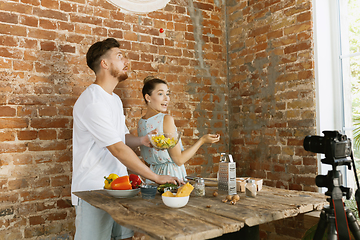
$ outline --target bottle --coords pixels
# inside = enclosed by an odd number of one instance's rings
[[[247,181],[246,179],[246,183],[245,187],[246,191],[246,196],[251,197],[256,197],[257,189],[255,182],[256,181],[252,179],[248,179]]]
[[[226,162],[227,161],[226,154],[225,153],[221,153],[220,156],[220,162]]]
[[[204,179],[202,178],[196,178],[196,181],[194,185],[194,195],[197,196],[205,196],[205,186]]]

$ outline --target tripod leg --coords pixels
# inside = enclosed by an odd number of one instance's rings
[[[357,222],[356,218],[353,213],[350,209],[346,209],[346,213],[350,230],[355,239],[356,240],[360,240],[360,228]]]
[[[319,219],[318,225],[315,232],[313,240],[322,240],[327,226],[327,220],[328,222],[326,211],[323,209],[321,212],[320,217],[320,221]]]
[[[329,226],[328,229],[328,233],[327,240],[339,240],[338,235],[336,228],[335,217],[332,211],[332,214],[329,214],[328,217]]]

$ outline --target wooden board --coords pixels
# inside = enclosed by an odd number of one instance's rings
[[[205,184],[206,186],[213,187],[217,187],[218,185],[217,179],[215,178],[204,178]]]
[[[276,220],[294,216],[303,213],[321,209],[328,204],[325,200],[325,195],[317,193],[294,191],[288,191],[288,190],[265,187],[257,194],[256,198],[251,198],[247,197],[242,193],[238,193],[240,199],[234,206],[229,203],[224,203],[220,200],[225,199],[225,195],[216,196],[217,202],[211,201],[213,203],[210,211],[214,211],[218,214],[224,215],[228,217],[242,221],[248,226],[252,226]],[[194,201],[188,203],[198,206],[203,206],[211,203],[203,199],[195,198]],[[215,189],[206,195],[210,197]]]
[[[204,180],[205,186],[212,187],[216,187],[218,186],[218,182],[216,178],[204,178]],[[195,181],[193,180],[188,180],[190,184],[194,185],[195,183]]]
[[[167,207],[162,202],[161,197],[158,193],[154,199],[150,200],[144,200],[139,196],[126,199],[115,198],[108,195],[102,190],[79,192],[73,193],[97,208],[102,209],[107,212],[120,224],[136,231],[142,232],[155,239],[188,240],[199,240],[212,238],[220,236],[224,234],[238,231],[246,225],[250,227],[264,223],[297,215],[303,213],[321,209],[327,203],[323,194],[309,192],[293,191],[268,187],[264,187],[258,194],[256,198],[247,198],[244,193],[239,193],[240,199],[235,206],[221,201],[227,196],[221,194],[216,197],[212,196],[217,187],[206,187],[206,197],[197,197],[191,196],[188,203],[185,207],[177,209]]]
[[[114,220],[120,224],[133,230],[145,233],[155,239],[174,239],[178,240],[185,239],[206,239],[220,236],[226,233],[240,230],[245,224],[231,219],[215,216],[207,211],[207,208],[202,209],[193,209],[189,207],[178,209],[169,208],[162,203],[161,196],[158,194],[154,200],[144,200],[139,196],[127,199],[117,199],[107,195],[103,190],[97,190],[95,191],[78,192],[74,194],[85,200],[90,204],[107,212],[112,216]]]

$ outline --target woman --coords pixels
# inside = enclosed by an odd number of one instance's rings
[[[143,136],[156,129],[159,132],[172,133],[177,131],[173,117],[164,113],[167,109],[170,99],[170,92],[167,83],[163,80],[151,76],[144,78],[144,85],[142,92],[147,108],[146,114],[139,120],[138,127],[138,137]],[[185,180],[186,172],[184,165],[190,158],[194,156],[198,149],[205,143],[215,143],[219,141],[220,136],[215,134],[206,134],[199,139],[195,144],[185,150],[183,148],[181,141],[181,139],[177,145],[171,149],[165,150],[158,150],[149,147],[141,146],[141,156],[150,166],[151,170],[160,175],[169,175],[178,177],[180,179]]]

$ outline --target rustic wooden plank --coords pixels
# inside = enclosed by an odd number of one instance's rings
[[[133,230],[145,233],[155,239],[176,239],[174,240],[191,239],[207,239],[223,235],[224,231],[219,223],[217,226],[208,221],[194,217],[194,215],[190,216],[184,211],[180,211],[177,209],[168,208],[159,201],[160,196],[157,196],[158,199],[152,200],[144,200],[139,197],[137,197],[126,199],[117,199],[107,195],[100,190],[94,191],[78,192],[74,194],[83,199],[92,205],[101,209],[109,213],[113,218],[118,223]]]
[[[203,218],[204,212],[196,214],[193,213],[191,216],[185,211],[180,211],[189,207],[186,206],[179,209],[169,208],[163,204],[160,196],[156,196],[155,200],[141,200],[141,204],[136,204],[132,201],[127,201],[122,203],[124,206],[132,211],[139,213],[143,213],[146,212],[147,217],[152,218],[156,223],[160,220],[164,221],[170,224],[175,225],[175,228],[180,232],[176,234],[174,232],[172,238],[175,239],[182,239],[184,236],[184,239],[205,239],[212,238],[216,236],[220,236],[224,234],[223,226],[221,226],[225,224],[219,224],[215,225],[216,222],[208,221]],[[233,220],[233,224],[235,224]]]
[[[205,185],[211,187],[217,187],[218,185],[217,179],[215,178],[204,178]]]
[[[275,189],[277,193],[273,193],[274,188],[265,187],[265,189],[259,192],[256,198],[249,198],[245,196],[245,193],[239,193],[240,199],[235,206],[228,203],[224,203],[220,200],[225,199],[226,195],[220,195],[217,197],[212,197],[213,188],[207,188],[206,197],[200,198],[190,198],[193,200],[189,204],[194,207],[198,207],[202,208],[208,205],[212,205],[210,211],[219,215],[245,222],[246,225],[253,226],[272,221],[289,217],[295,216],[301,213],[308,212],[326,205],[325,196],[317,193],[300,192],[285,190],[281,190]]]
[[[217,226],[221,227],[223,231],[223,235],[224,234],[238,231],[245,226],[244,222],[240,222],[236,220],[234,220],[230,218],[221,216],[210,211],[211,205],[207,205],[204,209],[202,209],[198,207],[191,207],[190,205],[185,208],[178,209],[180,210],[178,211],[182,211],[195,218],[208,222]]]
[[[283,189],[272,188],[264,186],[258,194],[256,198],[247,198],[244,193],[239,193],[240,199],[235,206],[221,201],[226,196],[222,193],[216,197],[213,196],[213,191],[217,189],[216,187],[206,187],[206,197],[197,197],[191,196],[188,203],[185,207],[178,209],[169,208],[162,203],[161,197],[158,193],[154,200],[144,200],[139,196],[126,199],[120,199],[114,198],[108,195],[102,190],[79,192],[74,194],[78,196],[91,204],[108,212],[118,223],[136,231],[142,232],[154,239],[191,240],[197,240],[213,238],[227,233],[239,231],[245,224],[250,227],[264,223],[293,216],[316,209],[320,209],[327,204],[325,195],[317,193],[297,191],[291,191]]]
[[[217,215],[209,212],[207,207],[201,208],[195,207],[190,207],[189,204],[182,208],[176,209],[170,208],[166,206],[162,203],[161,196],[156,196],[155,200],[147,200],[150,202],[156,203],[160,208],[164,208],[171,212],[170,219],[177,218],[174,214],[182,214],[180,212],[185,213],[180,215],[186,219],[193,219],[195,223],[188,223],[191,224],[191,228],[194,228],[194,232],[191,239],[205,239],[212,238],[216,236],[220,236],[226,233],[234,232],[240,230],[245,224],[242,222]],[[148,209],[152,207],[145,202],[139,205],[129,201],[130,200],[126,200],[122,204],[128,208],[133,210],[137,212],[146,212],[150,214]],[[210,226],[216,226],[220,229],[213,230],[210,235],[209,230],[205,231],[201,231],[201,227],[198,226],[199,224],[203,226],[205,222],[210,224]],[[151,216],[155,219],[157,218],[159,213],[158,211],[154,212],[151,210]],[[193,197],[191,197],[189,201],[190,202],[192,201]],[[164,213],[164,210],[159,211]]]
[[[252,226],[257,225],[261,218],[265,218],[266,212],[259,212],[254,208],[249,207],[245,207],[239,204],[233,205],[226,203],[221,202],[221,199],[219,198],[216,200],[208,198],[192,198],[187,205],[197,208],[203,208],[207,206],[207,205],[211,205],[211,208],[209,208],[209,212],[225,217],[243,222],[248,226]]]
[[[222,229],[222,234],[233,232],[240,230],[244,225],[244,223],[237,220],[235,220],[225,217],[209,212],[209,208],[206,206],[202,208],[196,207],[190,207],[189,204],[182,208],[176,209],[170,208],[166,206],[162,203],[161,196],[157,194],[155,200],[146,200],[158,205],[161,207],[169,209],[171,211],[179,211],[184,212],[188,215],[193,217],[198,222],[204,221],[210,223],[219,227]],[[126,199],[121,203],[129,209],[131,209],[137,212],[141,212],[148,211],[149,207],[147,203],[143,203],[138,205],[129,199]],[[189,202],[193,201],[194,197],[190,197]],[[152,213],[156,215],[158,213]]]
[[[155,239],[167,239],[165,235],[164,237],[161,232],[153,232],[150,230],[142,231],[143,224],[150,226],[152,225],[154,220],[142,215],[133,212],[129,210],[120,203],[119,199],[114,198],[98,190],[94,191],[77,192],[73,194],[86,201],[90,204],[107,212],[112,216],[115,221],[124,226],[136,231],[142,232],[147,234],[151,237]],[[164,227],[161,221],[159,221],[158,226],[162,226],[165,230],[162,232],[173,231],[176,233],[176,229],[172,228],[166,225]],[[138,197],[135,197],[131,199],[135,202]]]
[[[285,216],[294,216],[294,214],[304,213],[309,211],[318,210],[322,209],[325,205],[329,205],[326,201],[326,196],[322,194],[317,193],[294,191],[282,190],[274,192],[271,188],[265,187],[263,191],[260,191],[256,198],[256,202],[255,203],[261,206],[267,206],[268,209],[278,209],[284,211]],[[288,211],[285,210],[288,209]]]

